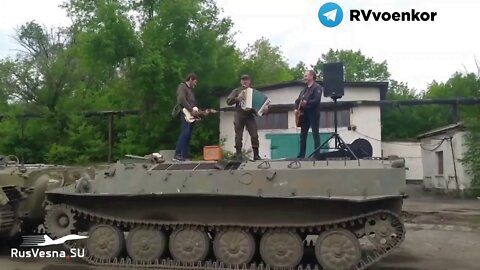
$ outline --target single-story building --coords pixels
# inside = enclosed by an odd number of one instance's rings
[[[406,174],[406,178],[408,182],[412,183],[416,182],[420,183],[423,182],[424,176],[423,166],[422,159],[422,152],[421,143],[418,141],[400,141],[382,141],[382,149],[384,157],[395,155],[405,159],[405,166],[407,169]]]
[[[294,158],[298,155],[300,139],[300,128],[295,127],[294,102],[305,85],[303,81],[293,81],[276,84],[254,87],[267,95],[271,101],[268,114],[257,118],[257,122],[259,130],[260,154],[263,158],[273,159],[286,158]],[[381,109],[379,105],[371,102],[385,99],[388,86],[388,82],[346,82],[343,97],[337,101],[338,132],[347,144],[358,138],[364,138],[372,144],[373,156],[381,156]],[[223,93],[220,98],[220,140],[223,144],[223,149],[234,152],[234,130],[233,126],[234,118],[233,107],[226,105],[226,98],[228,93]],[[334,124],[333,103],[332,99],[322,96],[320,109],[321,113],[320,124],[321,144],[334,132]],[[250,137],[245,129],[243,139],[244,149],[251,149]],[[307,156],[314,151],[313,140],[310,132],[307,143]],[[334,147],[334,140],[330,140],[330,147]]]
[[[456,123],[421,134],[417,138],[421,140],[422,156],[422,160],[424,172],[424,188],[428,190],[438,190],[447,192],[453,190],[462,192],[470,187],[471,177],[467,172],[461,160],[466,149],[464,144],[466,131],[462,123]]]

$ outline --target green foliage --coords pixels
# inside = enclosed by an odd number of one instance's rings
[[[246,73],[250,75],[254,84],[258,85],[275,83],[292,80],[299,74],[293,74],[282,54],[279,47],[272,45],[266,38],[261,38],[247,48],[243,53],[243,58],[245,59],[241,68],[241,73]]]
[[[473,177],[471,185],[476,188],[480,188],[480,122],[477,116],[474,118],[470,118],[465,121],[468,131],[466,135],[466,148],[467,150],[464,154],[462,162],[466,165],[467,171]]]
[[[413,138],[429,129],[428,124],[424,122],[422,111],[425,108],[419,107],[413,107],[409,106],[407,107],[386,107],[382,109],[382,138],[387,140],[402,139],[409,139]],[[387,93],[387,99],[392,100],[404,100],[417,99],[421,98],[420,95],[411,90],[406,84],[393,80],[391,80],[389,84],[389,89]]]
[[[307,72],[307,67],[305,63],[301,61],[295,67],[291,68],[291,73],[293,77],[294,80],[299,80],[303,79],[303,77],[305,73],[306,70]]]
[[[106,158],[107,146],[104,139],[95,127],[91,125],[81,117],[77,116],[74,116],[69,119],[66,132],[59,142],[54,142],[50,147],[46,155],[46,160],[49,162],[59,164],[63,163],[72,164],[84,164],[89,162],[92,160],[105,160]]]
[[[330,49],[327,53],[322,55],[314,66],[312,66],[317,73],[321,72],[324,63],[343,62],[345,67],[345,73],[344,75],[345,81],[351,82],[358,81],[384,81],[389,79],[390,75],[386,61],[379,63],[375,62],[373,58],[366,57],[360,50],[356,51],[350,50],[336,50]]]
[[[467,131],[465,141],[465,152],[462,161],[466,167],[467,171],[472,177],[471,187],[475,196],[480,196],[480,117],[479,119],[480,111],[479,106],[474,106],[467,108],[462,109],[462,115]],[[477,67],[479,67],[477,73],[469,73],[465,75],[459,74],[455,74],[455,76],[447,82],[446,86],[447,90],[443,93],[453,92],[458,96],[469,96],[480,97],[480,65],[477,61]]]
[[[128,109],[141,109],[141,115],[114,119],[114,159],[127,153],[142,154],[161,149],[174,149],[179,130],[179,121],[170,118],[170,111],[176,101],[176,89],[187,73],[194,72],[199,75],[199,83],[195,91],[200,107],[218,108],[218,98],[215,93],[220,89],[230,90],[237,85],[243,58],[233,42],[231,19],[220,17],[220,11],[213,0],[143,1],[130,0],[110,1],[69,0],[62,5],[73,23],[69,28],[47,29],[34,22],[28,22],[17,30],[17,41],[25,50],[14,58],[0,60],[0,107],[5,116],[0,125],[0,133],[3,137],[0,146],[1,151],[21,155],[28,162],[43,162],[80,163],[88,161],[104,161],[106,157],[107,123],[104,117],[87,118],[79,117],[84,111]],[[197,124],[191,148],[192,152],[201,153],[202,145],[218,143],[218,117],[213,116]],[[43,114],[43,118],[18,121],[20,114]]]

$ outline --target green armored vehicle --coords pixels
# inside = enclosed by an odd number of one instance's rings
[[[315,268],[324,269],[365,269],[397,249],[405,237],[405,229],[400,216],[405,188],[405,170],[403,160],[385,160],[381,159],[349,160],[301,161],[296,160],[196,162],[173,163],[161,160],[126,159],[117,162],[105,174],[104,178],[94,180],[82,179],[78,184],[47,191],[47,212],[45,226],[49,234],[57,238],[73,233],[87,234],[89,238],[65,244],[71,248],[85,248],[87,255],[83,258],[93,265],[123,266],[173,269],[182,268],[211,269]]]
[[[45,191],[74,183],[77,179],[81,178],[83,173],[89,173],[89,177],[95,177],[94,172],[86,168],[78,167],[70,167],[54,165],[38,164],[20,164],[16,156],[0,156],[0,240],[6,240],[11,239],[20,232],[27,233],[37,232],[38,227],[43,223],[45,212],[44,205],[45,195]]]

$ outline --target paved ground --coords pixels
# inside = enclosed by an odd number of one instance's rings
[[[377,270],[429,270],[433,269],[440,270],[475,270],[479,269],[480,261],[479,253],[480,249],[480,231],[471,232],[455,231],[456,230],[446,231],[434,229],[428,229],[408,228],[406,239],[399,251],[386,258],[370,269]],[[35,261],[30,259],[19,259],[13,260],[4,256],[0,258],[0,269],[5,270],[111,270],[107,268],[99,268],[81,264],[64,260]]]
[[[467,226],[475,228],[480,228],[480,199],[458,199],[449,197],[432,195],[427,193],[424,193],[419,185],[409,185],[407,190],[409,197],[404,202],[403,210],[406,212],[405,215],[407,222],[419,224],[437,224],[446,226],[449,225]]]
[[[406,239],[399,250],[370,269],[379,270],[428,270],[432,269],[441,270],[473,270],[480,269],[480,200],[462,200],[436,197],[423,194],[419,186],[409,186],[410,198],[406,200],[404,206],[407,230]],[[0,270],[7,270],[101,270],[110,270],[106,268],[93,267],[74,261],[58,259],[54,260],[10,259],[9,252],[4,252],[0,257]]]

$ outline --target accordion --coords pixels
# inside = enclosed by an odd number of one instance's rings
[[[241,107],[243,110],[250,111],[254,111],[254,113],[258,116],[262,116],[264,108],[269,105],[271,101],[270,100],[266,95],[259,91],[251,88],[248,88],[244,90],[243,100],[241,103]]]

